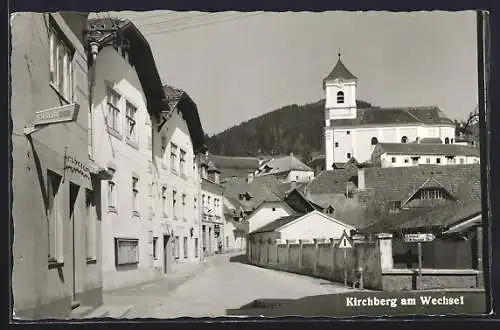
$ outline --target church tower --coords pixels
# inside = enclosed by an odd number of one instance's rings
[[[356,97],[357,77],[350,72],[341,61],[339,52],[337,63],[331,72],[323,81],[323,85],[325,92],[326,103],[325,108],[326,127],[330,126],[328,121],[338,119],[352,119],[356,118]]]
[[[328,76],[323,81],[323,86],[325,93],[325,126],[324,130],[325,146],[325,170],[332,170],[334,159],[340,157],[334,157],[334,143],[337,138],[334,133],[333,125],[331,125],[331,121],[343,119],[352,119],[356,118],[356,97],[357,77],[352,74],[345,66],[340,59],[341,55],[339,51],[338,60],[335,66]],[[351,145],[352,141],[344,141]]]

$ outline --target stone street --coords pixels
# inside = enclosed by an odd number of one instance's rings
[[[239,257],[224,255],[210,258],[207,262],[193,270],[188,274],[173,275],[171,278],[149,283],[136,287],[105,294],[105,304],[127,304],[132,305],[132,309],[125,318],[166,318],[189,317],[214,317],[227,315],[227,309],[237,309],[257,299],[294,299],[311,296],[349,292],[354,290],[345,288],[342,284],[333,283],[326,280],[261,268],[236,261]]]

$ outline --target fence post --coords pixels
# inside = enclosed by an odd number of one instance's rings
[[[285,270],[290,270],[291,258],[291,251],[290,240],[286,240],[287,246],[287,261],[285,265]]]
[[[331,279],[334,280],[335,278],[335,242],[333,238],[330,238],[330,249],[332,266],[331,269]]]
[[[316,276],[317,276],[317,271],[319,260],[319,239],[314,239],[315,249],[315,257],[313,265],[313,275]]]
[[[299,239],[299,248],[298,252],[299,256],[298,261],[298,267],[299,273],[302,269],[303,260],[303,250],[302,252],[303,246],[303,240],[301,239]]]

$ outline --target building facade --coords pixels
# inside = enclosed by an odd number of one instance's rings
[[[58,318],[71,317],[72,310],[81,306],[97,307],[102,304],[102,261],[100,241],[101,229],[100,206],[100,171],[89,158],[88,147],[88,129],[89,99],[87,54],[83,33],[88,14],[59,12],[55,13],[17,13],[11,21],[12,43],[11,69],[12,87],[11,109],[12,123],[12,178],[13,260],[12,283],[14,316],[27,319]]]
[[[383,167],[401,167],[425,165],[433,164],[438,165],[469,164],[478,164],[480,161],[479,149],[474,147],[465,146],[456,144],[424,144],[378,143],[372,154],[371,161],[374,166]]]
[[[202,194],[201,198],[202,224],[202,248],[205,257],[217,253],[221,253],[225,251],[226,241],[225,243],[224,228],[225,219],[223,209],[223,204],[224,188],[220,183],[219,176],[220,172],[212,161],[205,158],[201,165],[201,188]]]
[[[164,274],[168,274],[188,263],[198,262],[202,259],[201,246],[201,210],[200,206],[201,182],[199,175],[200,161],[200,154],[204,147],[204,135],[199,118],[196,104],[185,91],[169,86],[164,86],[169,104],[169,108],[161,122],[154,123],[153,127],[158,127],[158,133],[153,134],[153,171],[158,183],[153,182],[154,214],[159,217],[159,224],[155,229],[153,240],[157,240],[160,244],[157,246]]]
[[[339,59],[335,67],[323,82],[326,97],[325,112],[325,126],[324,130],[326,162],[325,166],[326,170],[331,170],[334,163],[344,163],[353,158],[360,162],[368,161],[375,147],[379,142],[388,143],[406,143],[426,138],[439,138],[444,144],[453,143],[455,136],[455,125],[438,107],[384,108],[375,108],[357,109],[356,100],[356,91],[358,79],[341,62],[339,53]]]

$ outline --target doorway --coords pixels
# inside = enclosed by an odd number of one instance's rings
[[[171,264],[170,260],[170,256],[172,255],[169,251],[170,243],[169,245],[170,240],[170,236],[168,235],[164,235],[163,238],[163,242],[164,268],[164,274],[168,274],[166,273],[170,272],[170,264]]]
[[[76,294],[76,261],[75,226],[75,219],[74,212],[77,199],[80,187],[72,182],[70,182],[70,186],[69,201],[70,205],[69,212],[70,227],[72,238],[72,269],[72,301],[73,305],[77,305]]]

